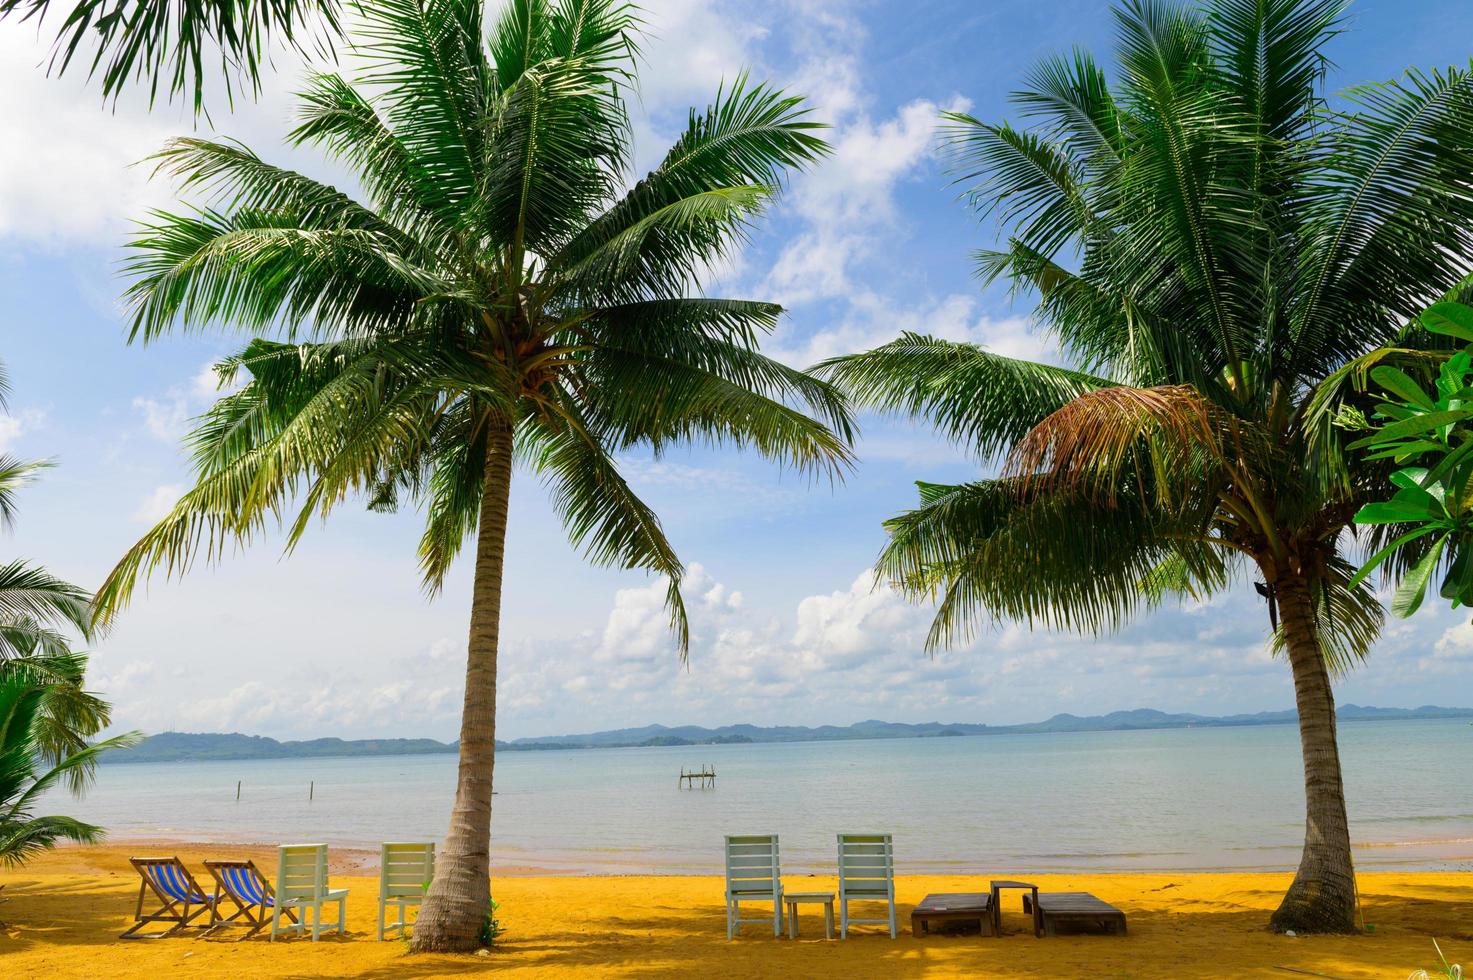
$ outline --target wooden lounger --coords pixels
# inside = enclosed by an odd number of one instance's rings
[[[1039,893],[1036,899],[1044,936],[1056,936],[1060,925],[1073,928],[1091,929],[1123,936],[1127,930],[1125,914],[1119,909],[1086,892],[1064,892],[1060,893]],[[1030,896],[1024,895],[1024,912],[1032,912]]]
[[[976,923],[981,936],[995,936],[990,892],[975,893],[940,893],[928,894],[913,909],[911,917],[912,935],[918,937],[923,934],[931,932],[933,926],[952,923]]]

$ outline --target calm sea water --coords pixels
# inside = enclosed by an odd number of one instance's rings
[[[723,833],[780,833],[785,866],[794,871],[827,869],[837,832],[891,832],[901,871],[997,871],[1293,868],[1304,828],[1297,730],[1289,725],[1252,728],[503,753],[497,758],[492,863],[503,869],[535,868],[553,872],[717,872]],[[51,802],[109,828],[113,836],[256,842],[318,841],[376,849],[379,840],[438,840],[445,831],[455,775],[455,757],[445,756],[103,765],[96,789],[82,803]],[[1362,868],[1467,868],[1473,865],[1472,727],[1465,721],[1344,723],[1340,731],[1357,863]],[[677,789],[679,769],[707,763],[719,771],[715,790]]]

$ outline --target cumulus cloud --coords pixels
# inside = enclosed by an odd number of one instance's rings
[[[183,135],[215,136],[217,131],[241,140],[276,160],[292,156],[281,151],[292,97],[305,66],[298,53],[280,45],[269,54],[261,92],[257,98],[238,98],[228,110],[198,121],[186,106],[161,100],[151,107],[144,86],[135,86],[113,103],[102,100],[97,80],[87,78],[85,49],[65,76],[47,75],[50,51],[58,20],[20,22],[13,18],[0,25],[0,118],[5,121],[5,138],[0,141],[0,238],[42,244],[51,248],[115,246],[131,222],[176,202],[176,191],[169,181],[154,177],[147,160],[171,138]]]
[[[27,409],[13,415],[0,415],[0,453],[8,452],[24,435],[40,427],[45,419],[45,413],[38,409]]]
[[[871,291],[861,291],[852,296],[844,313],[819,329],[801,334],[787,327],[777,335],[772,346],[772,355],[804,368],[832,356],[867,349],[893,339],[906,330],[923,333],[947,340],[976,344],[1006,356],[1038,360],[1057,360],[1057,349],[1031,321],[1022,317],[996,318],[982,311],[979,301],[970,295],[951,294],[932,300],[906,302]]]
[[[239,389],[244,381],[239,375],[231,384],[223,386],[213,361],[200,367],[186,382],[172,386],[165,392],[156,396],[141,395],[132,399],[132,407],[142,421],[144,428],[151,437],[168,444],[176,446],[188,431],[190,420],[216,399]]]
[[[696,564],[686,583],[691,602],[692,639],[689,668],[679,669],[663,606],[664,582],[618,591],[591,655],[539,661],[533,675],[521,674],[516,656],[504,660],[503,702],[509,728],[556,717],[566,732],[607,718],[610,727],[657,719],[692,718],[709,725],[745,721],[769,724],[850,722],[873,716],[909,720],[1017,721],[1032,718],[1027,701],[1129,707],[1147,704],[1186,677],[1202,682],[1205,699],[1226,678],[1251,679],[1272,689],[1287,677],[1268,656],[1263,629],[1246,628],[1215,636],[1180,626],[1188,617],[1176,612],[1170,631],[1140,629],[1102,640],[1033,631],[1017,625],[983,630],[976,641],[930,654],[924,646],[933,609],[907,601],[864,570],[847,587],[799,598],[785,615],[768,616],[746,609],[737,592]],[[1123,694],[1111,682],[1124,674],[1136,692]],[[560,701],[572,709],[558,713]]]
[[[133,108],[107,113],[97,93],[85,84],[83,71],[62,79],[46,77],[45,65],[52,28],[49,21],[38,33],[36,25],[11,22],[0,25],[0,118],[5,120],[5,139],[0,140],[0,237],[24,238],[52,244],[102,238],[111,241],[126,217],[167,202],[162,190],[149,185],[147,170],[133,165],[157,149],[174,128],[167,120]]]
[[[133,399],[132,406],[141,417],[146,431],[154,438],[170,444],[176,444],[186,432],[189,415],[189,402],[183,393],[176,391],[161,398],[138,396]]]
[[[184,486],[177,484],[165,484],[156,487],[145,497],[132,514],[132,520],[138,523],[152,526],[168,515],[185,491]]]
[[[796,182],[789,206],[803,219],[804,229],[781,251],[768,276],[765,291],[786,306],[795,306],[821,299],[844,296],[854,291],[853,266],[877,254],[897,224],[893,196],[896,183],[914,171],[918,163],[929,157],[942,107],[930,99],[917,99],[901,107],[892,117],[876,122],[864,113],[842,126],[833,141],[833,155]],[[966,108],[965,100],[953,100],[946,108]],[[858,102],[860,97],[852,92],[848,102]]]
[[[1059,710],[1089,715],[1134,706],[1221,713],[1291,707],[1288,666],[1269,655],[1267,617],[1261,605],[1242,589],[1221,600],[1210,616],[1190,607],[1161,609],[1114,636],[1089,638],[1008,624],[982,628],[972,642],[932,653],[924,649],[933,608],[913,604],[863,571],[843,585],[770,608],[753,608],[739,582],[720,581],[700,564],[692,564],[684,585],[692,628],[689,663],[682,667],[664,607],[665,581],[658,579],[616,590],[607,601],[600,628],[569,633],[504,631],[499,674],[499,734],[505,738],[572,733],[649,724],[846,724],[865,719],[1007,723],[1035,720]],[[354,651],[351,670],[333,669],[317,656],[272,660],[272,650],[257,651],[279,680],[270,684],[220,674],[212,685],[198,663],[171,682],[161,678],[152,657],[132,655],[98,674],[126,726],[263,733],[280,737],[422,735],[453,738],[459,723],[466,646],[459,634],[408,643],[391,638],[382,651],[354,633],[340,640]],[[1342,684],[1342,701],[1391,704],[1425,641],[1383,643],[1367,665]],[[1434,628],[1445,636],[1420,663],[1444,678],[1473,676],[1473,631],[1465,624],[1449,627],[1445,616],[1413,624],[1417,637]],[[185,679],[203,698],[160,694]],[[290,621],[291,609],[276,608],[272,620]]]

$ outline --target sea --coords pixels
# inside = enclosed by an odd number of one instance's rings
[[[905,873],[1099,871],[1290,870],[1296,865],[1305,828],[1298,730],[1289,724],[1258,727],[952,737],[884,740],[501,752],[496,760],[491,863],[503,873],[719,873],[724,833],[778,833],[786,872],[824,871],[833,865],[836,833],[892,833],[898,870]],[[456,777],[456,756],[442,755],[101,765],[96,785],[83,800],[53,794],[48,806],[108,827],[113,840],[140,838],[229,843],[325,842],[338,847],[376,849],[380,841],[440,840],[445,831]],[[1357,868],[1364,870],[1473,870],[1473,726],[1466,720],[1341,722],[1339,733]],[[714,787],[687,789],[677,781],[681,769],[714,768]]]

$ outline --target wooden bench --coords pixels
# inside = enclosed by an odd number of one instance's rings
[[[938,893],[926,895],[914,908],[911,915],[912,935],[917,936],[930,931],[933,924],[952,922],[977,922],[981,936],[995,935],[991,910],[991,895],[987,893]]]
[[[1093,929],[1117,935],[1124,935],[1127,930],[1125,914],[1119,909],[1101,900],[1089,893],[1080,892],[1048,893],[1037,894],[1036,902],[1044,936],[1057,936],[1059,925]],[[1031,911],[1029,897],[1024,895],[1025,912]]]

